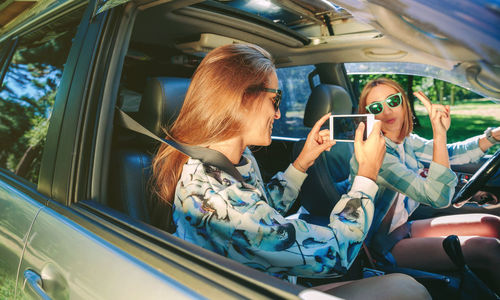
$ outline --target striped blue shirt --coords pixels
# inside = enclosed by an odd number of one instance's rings
[[[449,206],[457,183],[457,176],[451,169],[436,163],[432,162],[433,152],[433,141],[422,138],[415,134],[411,134],[403,140],[404,158],[399,154],[397,144],[386,137],[387,151],[377,179],[379,190],[375,199],[375,216],[367,238],[368,242],[374,234],[378,230],[383,218],[400,193],[406,195],[404,199],[404,208],[408,213],[406,218],[413,213],[420,203],[437,208],[443,208]],[[479,147],[479,137],[474,137],[467,140],[447,145],[451,164],[464,164],[478,161],[485,154]],[[351,175],[357,173],[358,165],[354,155],[351,160]],[[424,175],[424,162],[429,166]]]

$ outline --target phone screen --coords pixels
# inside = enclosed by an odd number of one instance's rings
[[[356,115],[354,114],[352,115],[332,115],[330,118],[330,138],[338,141],[353,142],[355,137],[355,133],[358,126],[360,122],[365,122],[365,128],[363,138],[365,140],[370,132],[373,122],[373,115],[369,114],[360,114]]]

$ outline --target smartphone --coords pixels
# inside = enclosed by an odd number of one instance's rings
[[[374,114],[352,114],[350,115],[334,115],[330,116],[330,139],[335,140],[338,142],[354,142],[355,133],[358,126],[360,122],[365,122],[365,128],[363,138],[365,140],[372,130],[374,121]]]

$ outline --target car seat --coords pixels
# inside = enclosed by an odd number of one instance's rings
[[[115,143],[110,172],[110,177],[112,196],[111,206],[134,218],[151,224],[167,231],[171,231],[170,212],[170,206],[154,199],[155,195],[151,191],[150,187],[151,167],[151,160],[158,146],[158,142],[150,138],[121,128],[117,128],[117,139]],[[160,137],[164,137],[163,126],[169,126],[176,119],[181,107],[190,82],[188,78],[157,77],[148,79],[139,107],[138,111],[133,114],[135,120],[153,133]]]
[[[349,183],[348,179],[350,170],[350,161],[353,151],[353,143],[345,142],[337,142],[329,151],[325,151],[318,157],[313,165],[307,170],[308,176],[302,186],[299,198],[303,207],[313,216],[324,217],[328,217],[334,206],[340,198],[349,189]],[[351,114],[353,109],[351,97],[343,87],[329,84],[319,84],[313,88],[307,103],[304,115],[304,125],[307,127],[313,127],[316,122],[324,115],[330,112],[333,114]],[[301,140],[294,145],[293,154],[293,160],[297,157],[304,146],[305,140]]]

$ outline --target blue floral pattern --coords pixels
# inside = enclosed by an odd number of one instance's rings
[[[177,186],[174,204],[174,222],[177,227],[175,235],[183,239],[254,268],[282,278],[291,275],[310,277],[334,277],[345,273],[355,259],[371,223],[374,210],[372,200],[375,193],[369,195],[359,191],[352,191],[341,199],[332,211],[329,226],[318,226],[299,219],[287,219],[282,215],[290,208],[298,194],[300,186],[306,176],[290,166],[284,173],[280,172],[273,177],[267,185],[264,184],[254,158],[248,148],[243,155],[243,164],[237,167],[245,181],[239,182],[228,174],[214,167],[202,164],[199,160],[191,159],[186,163]]]

